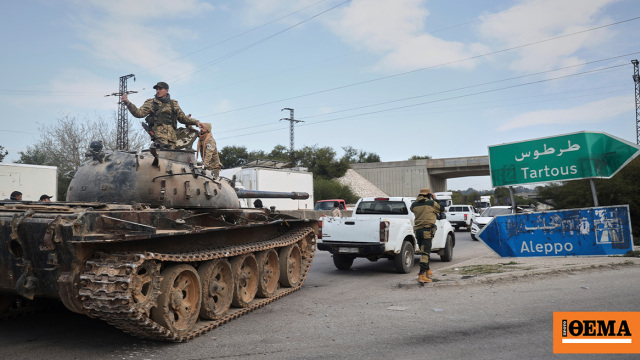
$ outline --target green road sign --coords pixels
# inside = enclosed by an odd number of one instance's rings
[[[489,146],[489,158],[492,183],[494,187],[509,185],[589,178],[610,178],[634,158],[640,154],[640,146],[605,133],[595,132],[579,132],[570,134],[506,144]]]

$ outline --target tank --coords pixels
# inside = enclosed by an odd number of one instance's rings
[[[77,171],[68,188],[67,201],[50,203],[0,201],[0,316],[9,316],[28,311],[37,306],[38,300],[58,300],[71,311],[100,319],[139,338],[183,342],[300,289],[309,270],[315,251],[317,221],[297,218],[261,209],[241,208],[239,198],[306,198],[309,194],[236,191],[232,180],[217,177],[212,172],[196,166],[194,152],[190,150],[147,150],[139,152],[104,151],[93,143],[85,161]]]

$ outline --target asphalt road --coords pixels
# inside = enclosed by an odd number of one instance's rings
[[[184,344],[162,343],[136,339],[100,321],[72,313],[61,307],[49,311],[0,322],[0,359],[228,359],[385,359],[394,358],[417,359],[532,359],[637,358],[638,355],[553,355],[552,350],[552,317],[554,311],[640,311],[639,266],[622,266],[608,270],[588,270],[520,278],[489,284],[399,288],[397,284],[417,277],[417,266],[411,274],[404,275],[396,274],[392,262],[385,260],[373,262],[357,258],[351,271],[336,270],[328,253],[318,251],[304,287],[299,291]],[[488,250],[481,243],[472,241],[467,232],[458,232],[453,262],[463,261]],[[438,256],[433,256],[433,271],[453,263],[440,263]]]

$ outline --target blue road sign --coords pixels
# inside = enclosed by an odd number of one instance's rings
[[[499,255],[503,257],[571,256],[586,255],[607,255],[624,254],[633,249],[633,243],[628,205],[614,206],[518,214],[497,216],[484,227],[477,235],[482,241]]]

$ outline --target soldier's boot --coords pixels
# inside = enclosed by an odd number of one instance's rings
[[[433,278],[433,272],[431,270],[427,270],[426,273],[426,277],[430,279]]]
[[[431,283],[432,281],[432,280],[428,278],[426,273],[421,273],[423,274],[419,274],[418,281],[418,282],[423,283]]]

